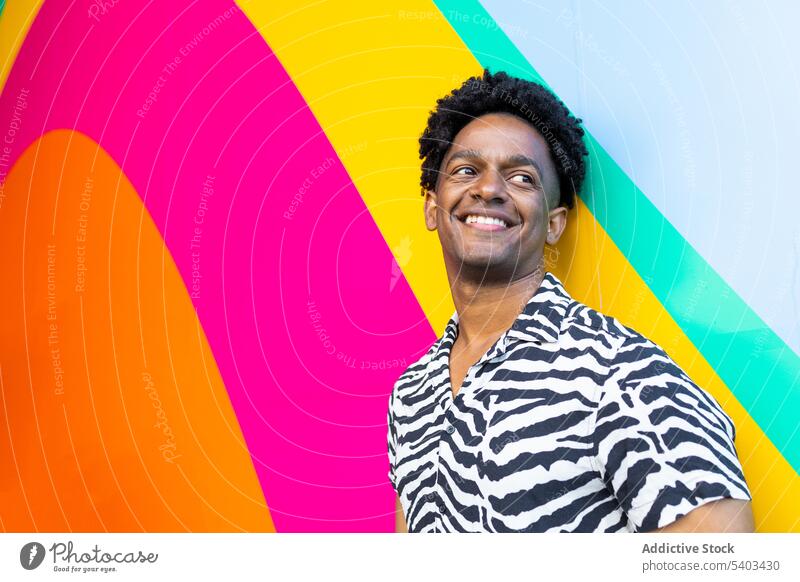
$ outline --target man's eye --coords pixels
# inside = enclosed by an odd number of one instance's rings
[[[460,167],[453,172],[454,175],[474,175],[475,173],[474,169],[470,167]]]
[[[516,174],[510,178],[510,180],[519,183],[534,184],[535,182],[531,176],[526,174]]]

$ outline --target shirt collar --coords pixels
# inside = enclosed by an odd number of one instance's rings
[[[564,287],[562,283],[552,272],[546,271],[542,282],[523,310],[506,333],[504,337],[539,343],[549,343],[557,341],[560,334],[561,324],[569,305],[573,300]],[[449,351],[456,339],[458,330],[458,313],[454,312],[445,329],[439,349],[444,347],[445,351]],[[505,341],[500,343],[505,348]]]
[[[508,336],[525,341],[531,341],[537,343],[548,343],[557,341],[560,334],[562,321],[569,305],[573,300],[564,287],[561,281],[552,273],[547,271],[539,287],[507,333]]]

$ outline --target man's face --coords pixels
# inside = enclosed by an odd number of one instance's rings
[[[492,113],[473,120],[456,135],[441,164],[435,192],[427,192],[425,204],[425,216],[428,229],[438,231],[448,271],[462,276],[479,277],[481,281],[511,281],[532,273],[541,260],[545,241],[555,245],[566,223],[566,208],[549,206],[559,198],[559,184],[555,166],[544,138],[526,121],[510,114]]]

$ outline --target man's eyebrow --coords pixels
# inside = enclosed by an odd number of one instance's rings
[[[483,155],[479,151],[475,150],[459,150],[449,156],[448,163],[454,160],[463,159],[470,159],[483,158]]]
[[[538,162],[534,159],[523,154],[514,154],[504,159],[501,163],[501,167],[531,166],[535,168],[540,177],[543,173]],[[483,159],[484,155],[480,152],[476,150],[459,150],[452,154],[447,161],[448,164],[455,160],[463,159],[468,160]]]

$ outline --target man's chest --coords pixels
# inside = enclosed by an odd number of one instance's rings
[[[449,378],[453,396],[457,395],[466,377],[473,367],[480,368],[482,358],[490,348],[495,345],[496,337],[486,339],[481,342],[467,347],[462,344],[459,336],[456,340],[449,354]]]
[[[594,379],[555,373],[552,365],[538,366],[528,358],[509,359],[470,369],[458,394],[452,398],[446,370],[422,391],[426,396],[414,401],[406,412],[411,430],[400,430],[397,473],[409,488],[400,492],[407,504],[420,502],[413,498],[422,492],[429,499],[451,499],[455,506],[474,508],[451,517],[461,525],[453,529],[470,531],[470,526],[497,531],[546,531],[552,524],[544,517],[581,499],[581,504],[608,497],[593,463],[592,431],[598,387]],[[404,457],[415,460],[404,467]]]

